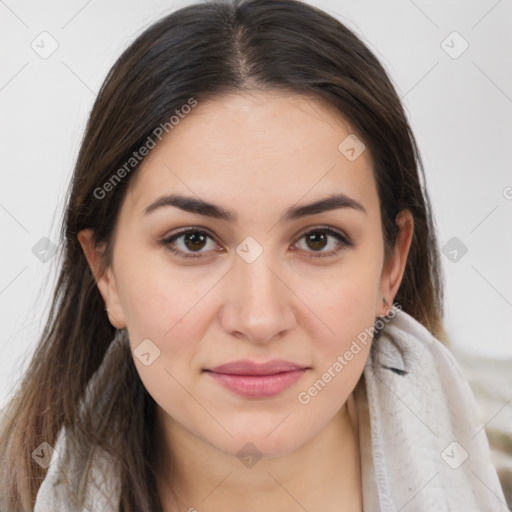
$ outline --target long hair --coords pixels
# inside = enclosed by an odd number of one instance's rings
[[[103,300],[77,238],[80,229],[93,228],[93,243],[106,247],[104,269],[112,263],[112,235],[124,193],[143,159],[133,162],[133,154],[170,123],[171,117],[194,101],[200,102],[228,93],[280,90],[322,99],[334,111],[343,115],[369,150],[378,191],[386,259],[395,243],[398,229],[394,219],[401,209],[410,209],[414,219],[414,232],[403,280],[394,300],[439,339],[443,334],[443,280],[435,229],[419,151],[399,98],[385,70],[367,46],[341,22],[321,10],[297,0],[212,0],[183,7],[151,25],[123,52],[109,72],[96,99],[89,117],[66,200],[66,210],[61,229],[62,259],[47,321],[27,370],[7,406],[0,432],[0,502],[8,512],[31,511],[46,470],[33,461],[30,453],[44,441],[53,446],[61,427],[67,430],[84,459],[84,473],[96,448],[100,447],[119,460],[122,491],[121,511],[162,511],[156,489],[157,459],[156,454],[155,404],[137,374],[129,346],[109,322]],[[115,186],[103,186],[117,175]]]

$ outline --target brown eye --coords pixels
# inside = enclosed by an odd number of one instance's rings
[[[203,233],[197,232],[191,232],[184,235],[184,243],[187,248],[193,251],[202,249],[205,245],[207,237]]]
[[[300,240],[304,239],[306,247],[305,250],[309,253],[308,257],[327,257],[336,255],[342,249],[354,246],[353,242],[334,229],[326,228],[317,228],[319,229],[312,230],[303,235]],[[335,239],[337,243],[330,242],[330,239]],[[302,248],[298,242],[296,247]],[[324,250],[327,246],[328,250]]]
[[[328,242],[328,237],[325,232],[316,231],[305,235],[306,242],[310,248],[316,250],[314,251],[320,250],[324,248]]]
[[[210,250],[215,250],[218,246],[213,239],[207,232],[195,229],[188,229],[175,234],[162,240],[161,244],[167,247],[172,252],[178,256],[184,258],[196,258],[203,257],[203,253],[207,253]],[[203,251],[208,245],[211,240],[209,249]]]

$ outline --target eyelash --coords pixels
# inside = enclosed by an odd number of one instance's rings
[[[308,231],[302,234],[296,243],[309,234],[318,232],[333,236],[335,238],[340,242],[341,246],[334,250],[328,252],[315,254],[314,252],[307,257],[314,258],[323,258],[337,255],[340,251],[354,246],[354,243],[350,239],[331,227],[323,226]],[[183,236],[192,233],[205,235],[216,242],[213,236],[212,236],[206,231],[196,228],[188,228],[181,231],[159,241],[159,245],[164,246],[173,253],[179,257],[184,259],[197,258],[203,258],[202,253],[193,254],[184,252],[175,248],[171,245],[174,241]]]

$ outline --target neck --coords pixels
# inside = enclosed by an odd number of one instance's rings
[[[164,512],[198,511],[203,512],[223,511],[234,512],[242,509],[248,512],[264,511],[269,512],[316,510],[336,510],[342,512],[362,511],[360,460],[357,431],[357,418],[351,395],[348,401],[330,421],[316,436],[297,449],[285,455],[269,459],[262,458],[251,467],[247,467],[235,456],[223,452],[193,435],[158,408],[159,423],[162,427],[162,440],[165,444],[162,451],[158,486]]]

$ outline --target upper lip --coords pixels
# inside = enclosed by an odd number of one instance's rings
[[[307,367],[284,360],[273,360],[263,363],[259,363],[249,360],[239,360],[223,364],[206,370],[211,372],[239,375],[270,375],[285,372],[307,369]]]

